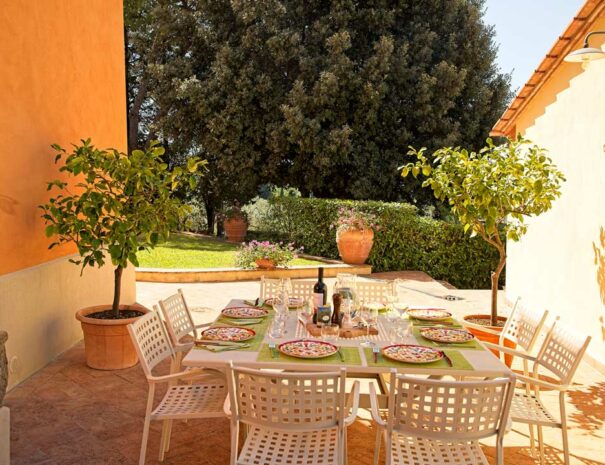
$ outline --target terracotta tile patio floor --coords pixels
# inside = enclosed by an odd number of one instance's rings
[[[80,342],[29,379],[8,393],[5,402],[11,410],[11,465],[107,465],[136,464],[138,458],[147,390],[147,384],[140,366],[124,370],[107,372],[88,369],[84,363],[83,346]],[[605,465],[605,377],[583,364],[576,379],[578,385],[567,401],[570,424],[570,440],[573,464]],[[171,447],[164,463],[168,465],[192,464],[209,465],[227,465],[229,461],[229,425],[227,420],[213,419],[174,423]],[[374,430],[367,411],[361,410],[359,419],[349,430],[349,465],[371,464],[374,450]],[[505,439],[505,464],[520,465],[537,463],[529,454],[527,427],[515,424]],[[562,464],[560,433],[545,427],[546,452],[549,464]],[[147,459],[148,464],[156,464],[161,425],[153,421]],[[557,400],[554,393],[545,392],[544,396],[547,404],[555,410]],[[493,464],[494,453],[493,443],[487,441],[483,448]]]

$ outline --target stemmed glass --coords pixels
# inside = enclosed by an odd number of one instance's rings
[[[370,327],[376,326],[378,318],[378,308],[369,308],[363,305],[360,312],[360,318],[361,322],[365,325],[366,331],[366,338],[360,345],[367,347],[373,347],[374,343],[369,339]]]
[[[273,319],[283,322],[287,319],[287,310],[288,312],[287,302],[288,301],[284,302],[283,298],[279,296],[275,296],[272,301],[272,306],[275,313],[275,318]]]

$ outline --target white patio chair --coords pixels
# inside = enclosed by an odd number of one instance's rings
[[[158,302],[160,308],[172,343],[176,350],[177,357],[176,358],[177,366],[180,367],[182,357],[185,350],[193,347],[193,341],[199,337],[198,329],[209,327],[210,323],[195,325],[191,312],[186,302],[182,289],[178,289],[178,293]],[[154,310],[158,311],[155,305]]]
[[[492,330],[483,326],[473,324],[465,321],[463,325],[485,332],[499,336],[499,342],[495,344],[487,342],[485,344],[498,352],[500,348],[509,347],[505,341],[509,341],[515,345],[518,352],[531,353],[540,335],[549,314],[548,309],[543,312],[530,310],[519,304],[518,298],[511,313],[504,326],[500,332]],[[526,361],[523,366],[527,369]],[[512,363],[512,361],[506,364]]]
[[[373,302],[387,303],[388,298],[395,295],[395,283],[392,281],[373,281],[357,280],[355,284],[355,293],[358,301],[366,303],[375,303]]]
[[[195,339],[199,336],[198,329],[209,327],[210,323],[205,323],[197,325],[194,323],[191,311],[185,299],[182,289],[178,289],[177,293],[159,301],[158,303],[164,317],[166,324],[172,343],[178,351],[182,347],[190,348],[193,344],[193,340],[186,340],[192,337]]]
[[[569,465],[569,448],[567,432],[565,401],[565,395],[572,385],[573,377],[590,342],[591,337],[578,335],[567,329],[557,319],[547,335],[536,357],[507,347],[499,348],[503,352],[512,354],[533,363],[531,376],[521,375],[517,376],[518,381],[524,384],[523,389],[517,389],[513,398],[511,409],[511,421],[537,426],[540,463],[545,463],[542,427],[547,426],[561,429],[565,464]],[[541,388],[559,391],[559,415],[558,419],[546,408],[540,397]],[[541,371],[546,372],[550,377],[554,377],[554,382],[545,381],[539,377]]]
[[[290,280],[290,291],[289,296],[295,298],[299,298],[306,302],[313,297],[313,289],[316,281],[310,280]]]
[[[384,418],[379,410],[375,387],[371,384],[370,393],[372,416],[377,426],[374,465],[378,463],[382,437],[385,441],[386,465],[398,464],[431,465],[439,464],[458,465],[489,465],[478,441],[493,436],[497,437],[496,445],[497,465],[503,465],[503,454],[502,445],[513,392],[514,376],[489,380],[471,381],[449,381],[424,379],[398,374],[393,370],[391,374],[390,390],[388,396],[388,411]]]
[[[277,296],[280,290],[281,285],[285,282],[288,287],[288,290],[290,290],[291,282],[289,278],[280,279],[280,278],[272,279],[274,278],[266,278],[265,276],[261,276],[260,285],[260,299],[266,299],[271,298]]]
[[[150,424],[151,420],[164,420],[160,443],[159,460],[163,461],[165,453],[169,448],[172,424],[173,419],[213,418],[225,416],[223,408],[227,393],[225,377],[217,373],[210,374],[202,369],[193,369],[161,376],[153,375],[152,369],[166,359],[171,358],[171,366],[175,365],[175,352],[158,312],[154,311],[147,314],[127,327],[140,362],[149,384],[139,464],[144,465]],[[167,391],[157,406],[153,407],[156,384],[168,383]],[[195,382],[195,384],[178,384],[179,381]]]
[[[346,461],[346,427],[355,421],[359,398],[359,382],[354,383],[352,394],[346,402],[345,385],[346,372],[344,368],[336,372],[314,373],[280,373],[241,368],[231,366],[228,373],[231,425],[231,465],[343,465]],[[248,431],[241,450],[238,455],[240,425],[244,425]]]

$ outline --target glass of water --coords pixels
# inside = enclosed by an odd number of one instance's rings
[[[275,339],[279,339],[283,337],[284,336],[285,328],[285,321],[277,318],[275,318],[272,322],[269,329],[269,334],[270,338]]]

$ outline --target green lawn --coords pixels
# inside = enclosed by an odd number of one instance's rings
[[[234,267],[235,257],[239,245],[201,237],[196,237],[180,234],[171,234],[170,239],[150,251],[143,251],[138,253],[140,267],[159,268],[221,268]],[[313,265],[321,263],[317,261],[298,258],[289,265]]]

